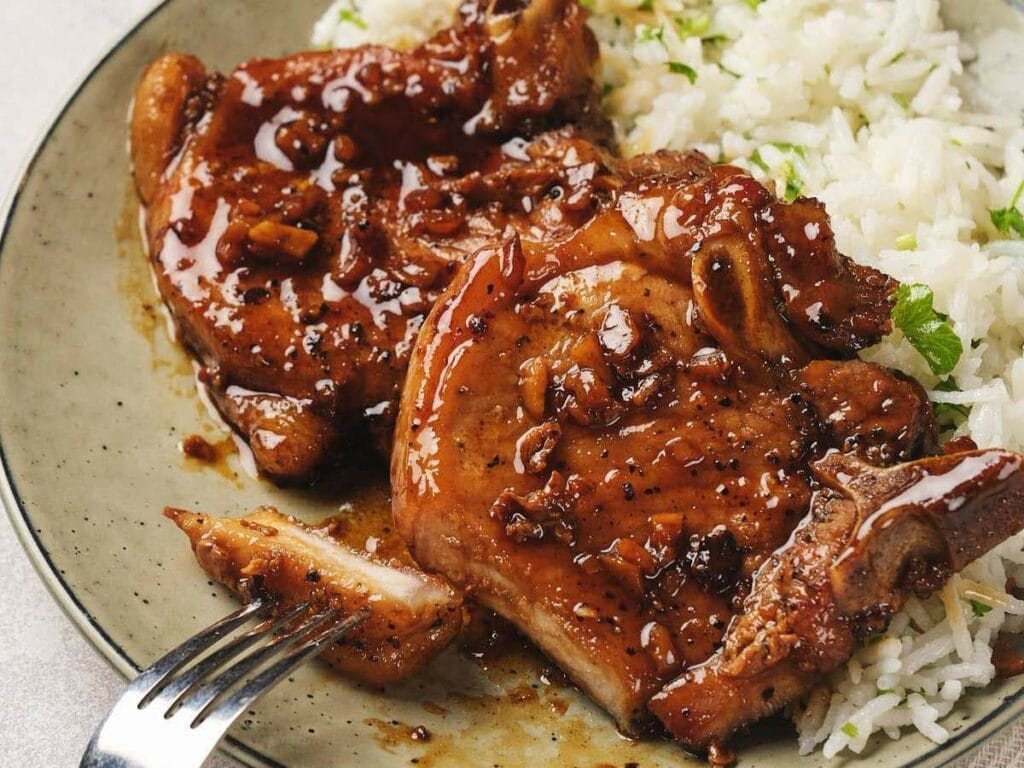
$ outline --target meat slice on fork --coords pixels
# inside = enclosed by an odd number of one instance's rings
[[[806,515],[830,496],[819,463],[836,454],[870,472],[915,473],[936,465],[911,463],[938,452],[931,405],[918,382],[852,356],[888,332],[895,281],[838,254],[823,207],[811,199],[785,205],[740,169],[713,165],[697,154],[662,153],[610,166],[612,198],[591,220],[569,235],[539,240],[511,236],[501,248],[485,249],[463,268],[428,317],[414,351],[396,430],[392,475],[396,521],[418,563],[443,575],[516,624],[629,732],[639,732],[653,725],[648,702],[669,683],[714,657],[731,623],[746,621],[766,569]],[[1003,509],[1002,523],[970,550],[975,555],[1024,524],[1013,483],[965,484],[965,503],[977,509]],[[756,716],[723,719],[723,729],[706,726],[704,741],[677,727],[670,699],[653,711],[685,741],[701,748]],[[899,525],[886,540],[893,553],[913,551],[919,528]],[[1014,462],[1017,455],[1000,452],[983,456]],[[849,561],[876,570],[868,555]],[[958,456],[927,461],[969,462]],[[942,544],[931,537],[928,555]]]
[[[227,76],[209,73],[195,57],[171,53],[150,64],[137,89],[131,123],[131,148],[135,181],[146,212],[146,238],[159,289],[184,340],[202,364],[201,377],[221,413],[248,440],[262,473],[282,482],[307,481],[347,443],[358,445],[368,426],[386,447],[408,355],[425,313],[459,264],[482,245],[498,241],[507,228],[540,234],[566,231],[586,220],[598,202],[589,184],[601,152],[575,140],[571,122],[595,136],[606,130],[595,110],[590,72],[598,53],[583,10],[572,0],[538,0],[528,3],[465,2],[456,24],[407,54],[375,46],[245,62]],[[549,127],[558,132],[534,140]]]
[[[324,652],[321,657],[341,671],[371,685],[383,685],[409,676],[444,648],[463,626],[462,596],[443,579],[423,573],[409,564],[352,550],[319,529],[312,528],[265,506],[242,518],[223,518],[171,508],[164,512],[188,536],[199,563],[212,578],[228,586],[246,601],[262,594],[278,598],[282,610],[306,601],[320,608],[341,608],[345,617],[367,609],[367,618],[359,627]]]

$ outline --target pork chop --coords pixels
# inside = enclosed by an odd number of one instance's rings
[[[307,481],[347,444],[361,446],[368,426],[386,453],[408,356],[424,316],[456,267],[482,245],[498,241],[508,228],[540,237],[567,232],[590,216],[599,200],[581,174],[602,152],[576,141],[568,123],[578,123],[593,137],[605,129],[595,110],[590,72],[598,50],[581,8],[569,0],[537,0],[525,3],[481,2],[463,3],[458,23],[407,54],[375,46],[245,62],[227,76],[209,73],[195,57],[171,53],[150,64],[137,89],[131,121],[131,145],[135,182],[146,211],[146,236],[158,286],[182,336],[201,364],[200,376],[221,413],[247,439],[261,472],[280,482]],[[560,130],[530,142],[547,127]],[[564,191],[581,192],[575,199],[562,199]]]
[[[858,641],[883,629],[911,593],[927,594],[941,586],[947,577],[1021,528],[1024,503],[1024,467],[1021,456],[1004,450],[962,452],[879,468],[838,452],[828,455],[811,467],[822,486],[811,499],[810,512],[787,543],[757,572],[751,593],[723,639],[723,645],[709,660],[689,669],[652,698],[650,707],[675,737],[695,750],[723,743],[734,731],[785,706],[818,685],[822,677],[849,660]]]
[[[728,698],[751,688],[735,683],[718,699],[693,686],[721,646],[752,635],[725,631],[755,620],[761,605],[785,605],[788,591],[771,583],[772,564],[803,556],[823,580],[817,593],[827,618],[809,617],[809,628],[827,629],[849,613],[887,615],[906,586],[896,577],[914,555],[940,559],[944,547],[963,547],[963,556],[946,559],[946,574],[1024,525],[1018,491],[1020,456],[999,451],[922,460],[938,451],[930,404],[919,383],[852,356],[888,332],[895,281],[838,254],[823,206],[809,199],[786,206],[739,168],[712,165],[699,155],[661,154],[616,165],[614,200],[570,236],[537,241],[516,237],[480,253],[463,268],[428,317],[414,352],[396,431],[392,476],[396,521],[420,565],[443,574],[520,627],[630,733],[651,727],[648,702],[658,693],[653,711],[683,742],[702,749],[806,690],[810,678],[853,650],[841,643],[825,663],[801,655],[801,676],[783,681],[784,663],[768,671],[781,679],[766,703],[762,677],[756,705]],[[934,472],[935,462],[1003,461],[1008,474],[983,474],[955,489],[964,502],[993,522],[989,533],[965,529],[961,521],[929,507],[926,548],[912,543],[923,531],[899,524],[883,539],[893,557],[883,572],[867,553],[849,561],[887,588],[840,601],[837,586],[853,574],[833,561],[848,543],[853,524],[884,512],[899,520],[925,519],[913,503],[892,512],[880,496],[839,505],[845,483],[827,494],[820,464],[835,454],[854,462],[865,479]],[[821,550],[785,545],[810,511],[812,537],[833,543]],[[702,724],[681,728],[687,702],[705,695]],[[829,530],[820,509],[842,507],[842,521]]]

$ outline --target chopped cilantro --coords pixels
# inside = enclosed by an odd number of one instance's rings
[[[770,173],[770,169],[761,156],[759,150],[755,150],[750,159],[753,164],[759,168],[765,173]]]
[[[797,174],[792,162],[788,160],[780,167],[783,173],[784,183],[783,199],[788,203],[792,203],[801,195],[803,188],[803,183]],[[759,150],[755,150],[750,157],[750,162],[766,174],[773,175],[772,170],[765,161]],[[803,156],[802,149],[794,145],[772,142],[773,145],[781,149],[792,151]]]
[[[962,404],[944,403],[933,403],[933,411],[937,423],[942,430],[955,429],[970,413],[970,406]],[[935,387],[936,391],[949,392],[961,391],[954,377],[948,377],[939,382]]]
[[[982,617],[992,610],[992,606],[986,604],[976,600],[972,599],[969,602],[973,612],[976,617]]]
[[[740,74],[728,68],[720,62],[716,62],[721,71],[737,79],[738,79],[742,76]]]
[[[339,12],[339,20],[345,23],[349,23],[363,30],[369,29],[366,23],[354,10],[348,9],[341,9]]]
[[[1024,237],[1024,214],[1017,208],[1017,204],[1024,192],[1024,182],[1023,180],[1016,190],[1009,204],[1006,208],[990,210],[990,217],[993,224],[1000,233],[1006,236],[1011,236],[1013,232],[1019,237]]]
[[[759,6],[764,0],[744,0],[745,4],[752,10],[756,11]]]
[[[892,96],[893,100],[904,110],[910,110],[910,101],[909,97],[905,94],[901,93],[894,93]]]
[[[856,738],[858,735],[858,729],[852,722],[848,721],[842,725],[840,729],[844,734],[850,738]]]
[[[680,37],[697,37],[702,36],[709,30],[711,21],[710,16],[705,13],[690,17],[675,17],[674,21]]]
[[[592,11],[596,8],[596,0],[579,0],[579,4],[586,9]]]
[[[652,11],[654,7],[654,0],[642,0],[642,2],[637,6],[637,10],[644,11]]]
[[[656,27],[652,27],[647,25],[642,24],[637,26],[636,31],[636,39],[638,43],[642,43],[656,41],[664,45],[664,27],[660,25]]]
[[[674,74],[681,74],[687,77],[691,84],[697,80],[697,71],[685,63],[675,61],[671,61],[667,63],[669,71]]]
[[[912,233],[908,233],[897,237],[895,243],[896,249],[902,251],[916,250],[918,246],[916,235]]]
[[[897,54],[889,61],[889,66],[896,63],[905,57],[906,53],[905,51],[902,51]]]
[[[934,374],[943,376],[953,370],[963,352],[963,343],[953,329],[946,316],[936,312],[933,306],[934,294],[927,285],[915,284],[902,284],[896,293],[896,302],[892,312],[893,324],[904,333],[911,344],[925,359]]]
[[[602,97],[606,97],[614,90],[614,86],[610,83],[605,82],[602,87]]]
[[[785,183],[784,198],[787,203],[793,203],[800,195],[803,188],[803,183],[796,174],[795,170],[792,163],[787,161],[785,165]]]
[[[771,144],[782,151],[791,152],[796,153],[800,158],[805,158],[806,156],[805,148],[803,146],[785,142],[771,142]]]

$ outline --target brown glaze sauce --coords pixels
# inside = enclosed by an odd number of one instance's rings
[[[1024,673],[1024,654],[1014,640],[1004,635],[999,635],[993,647],[992,661],[998,677],[1003,678],[1013,677]]]
[[[187,457],[203,463],[210,464],[217,460],[217,448],[200,435],[196,434],[191,434],[183,440],[180,447],[183,454]]]
[[[119,212],[113,228],[114,239],[121,269],[117,284],[118,290],[124,299],[133,328],[151,349],[150,364],[154,372],[166,371],[176,392],[181,388],[177,383],[180,376],[192,377],[191,364],[187,355],[174,341],[168,314],[154,285],[154,276],[150,265],[138,255],[145,252],[145,246],[141,237],[139,217],[140,213],[138,198],[130,183],[126,183]]]
[[[238,449],[231,435],[225,435],[216,439],[208,438],[194,433],[185,437],[177,446],[184,457],[183,468],[192,471],[212,470],[226,479],[232,481],[238,488],[242,487],[242,479],[232,458],[238,455]]]

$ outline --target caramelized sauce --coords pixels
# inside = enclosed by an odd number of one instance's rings
[[[593,214],[602,191],[593,181],[605,153],[568,127],[544,134],[544,129],[590,115],[596,44],[576,3],[544,3],[499,10],[481,2],[461,6],[456,24],[407,54],[376,47],[307,53],[245,62],[229,75],[211,74],[193,57],[170,53],[150,65],[138,88],[132,116],[132,154],[136,182],[146,207],[146,234],[159,288],[187,343],[207,372],[211,395],[223,415],[249,442],[262,473],[283,483],[305,482],[330,466],[340,449],[371,431],[386,448],[407,361],[426,313],[460,265],[473,251],[514,231],[534,237],[563,235]],[[607,125],[592,117],[593,135],[605,136]]]
[[[196,433],[188,436],[181,442],[180,447],[183,454],[187,457],[208,464],[213,463],[217,458],[217,449],[204,438]]]
[[[1020,649],[1016,640],[1000,633],[993,647],[992,661],[998,677],[1003,678],[1013,677],[1024,673],[1024,654]]]
[[[130,183],[126,182],[119,213],[114,225],[114,236],[121,269],[117,284],[130,316],[132,327],[147,343],[150,349],[150,364],[154,372],[165,373],[170,384],[180,394],[186,393],[180,386],[180,376],[191,376],[191,365],[185,352],[176,345],[173,323],[155,287],[153,270],[140,256],[146,249],[139,228],[140,212],[138,198]]]

